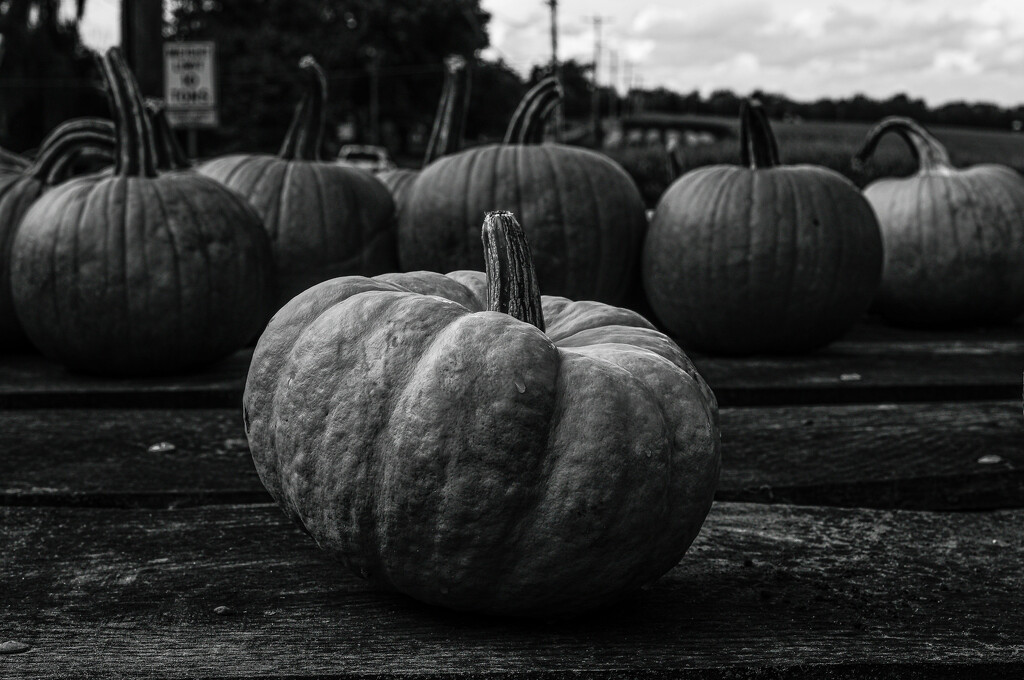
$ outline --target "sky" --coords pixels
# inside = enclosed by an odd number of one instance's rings
[[[755,89],[782,93],[800,101],[862,93],[879,99],[902,91],[934,105],[956,100],[987,101],[1010,106],[1024,102],[1024,0],[661,0],[559,0],[560,57],[592,61],[594,45],[593,15],[603,16],[604,53],[598,78],[610,85],[612,52],[618,60],[616,85],[624,89],[628,67],[636,84],[707,93],[724,87],[745,95]],[[549,14],[546,0],[480,0],[483,7],[492,14],[490,29],[492,46],[484,56],[502,58],[521,71],[550,59]],[[102,47],[117,41],[117,0],[90,0],[81,32],[87,44]]]

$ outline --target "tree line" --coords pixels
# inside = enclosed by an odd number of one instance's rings
[[[499,138],[517,101],[529,85],[547,74],[548,66],[537,66],[525,77],[502,61],[484,61],[477,56],[489,45],[489,15],[476,0],[166,0],[169,20],[164,30],[164,40],[214,40],[217,45],[222,128],[201,133],[201,149],[207,154],[241,151],[274,151],[279,144],[302,86],[297,63],[304,54],[313,54],[330,74],[329,122],[356,130],[361,141],[378,141],[399,155],[414,159],[425,141],[441,89],[444,59],[459,54],[472,66],[472,83],[466,132],[470,142]],[[0,5],[0,144],[15,150],[31,149],[57,122],[78,115],[102,115],[106,108],[91,53],[80,42],[76,16],[61,12],[62,0],[8,0]],[[799,103],[779,94],[756,92],[772,116],[832,121],[873,121],[888,115],[908,115],[926,123],[1007,129],[1024,117],[1024,108],[960,102],[934,107],[902,94],[879,101],[863,96]],[[678,93],[664,88],[638,89],[622,95],[605,86],[598,96],[603,116],[640,111],[685,114],[736,116],[741,95],[728,91]],[[592,64],[567,60],[560,67],[565,95],[565,118],[581,126],[592,114]]]

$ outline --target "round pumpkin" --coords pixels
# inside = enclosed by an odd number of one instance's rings
[[[178,372],[215,361],[240,348],[258,332],[267,315],[272,289],[272,264],[268,241],[257,215],[242,197],[214,181],[191,173],[158,174],[154,161],[154,144],[139,89],[116,47],[103,58],[103,69],[116,118],[117,157],[113,176],[93,175],[70,180],[46,193],[26,213],[16,235],[11,253],[13,301],[24,330],[37,349],[76,370],[101,374],[136,375]]]
[[[870,206],[855,186],[836,172],[812,165],[780,166],[776,141],[762,108],[757,102],[745,103],[741,116],[741,145],[743,166],[719,165],[692,170],[674,182],[659,201],[646,238],[643,255],[643,285],[655,314],[685,348],[720,354],[792,353],[812,350],[840,337],[864,315],[878,286],[882,263],[882,247],[878,224]]]
[[[464,58],[457,56],[452,56],[445,60],[445,76],[437,111],[422,165],[424,168],[438,158],[457,152],[462,144],[465,119],[469,101],[470,75]],[[397,213],[400,214],[406,204],[409,191],[420,170],[398,168],[377,173],[377,178],[388,188],[395,202]]]
[[[270,493],[322,548],[372,584],[449,608],[526,616],[562,615],[599,607],[653,581],[675,565],[695,538],[711,504],[721,461],[715,397],[678,346],[634,312],[598,303],[540,295],[523,231],[508,213],[491,213],[483,226],[487,271],[425,272],[334,279],[307,290],[279,311],[256,346],[244,394],[245,427],[256,468]]]
[[[49,188],[60,181],[68,170],[65,161],[86,149],[94,150],[100,155],[112,158],[112,150],[115,145],[111,123],[97,119],[85,118],[69,121],[56,128],[43,143],[38,157],[22,170],[0,173],[0,350],[6,351],[27,348],[29,344],[15,313],[11,287],[10,257],[16,232],[30,206]]]
[[[881,179],[865,187],[864,194],[878,215],[885,251],[882,281],[876,301],[876,310],[890,323],[921,326],[959,326],[1007,322],[1024,312],[1024,180],[1018,172],[1002,165],[984,164],[962,169],[953,168],[945,147],[921,125],[909,118],[893,117],[883,120],[870,131],[854,162],[863,163],[870,157],[880,140],[891,131],[904,139],[918,160],[918,172],[910,177]]]
[[[474,267],[482,255],[477,225],[487,210],[506,209],[520,216],[533,246],[538,277],[548,292],[576,299],[591,299],[611,303],[623,301],[635,275],[646,222],[644,206],[638,189],[627,173],[607,156],[579,147],[538,143],[544,119],[561,94],[551,86],[551,95],[536,102],[525,118],[515,117],[504,144],[485,145],[441,158],[425,168],[413,183],[405,209],[399,215],[399,259],[403,270],[423,269],[441,272]]]
[[[246,197],[261,217],[271,241],[277,273],[277,307],[308,287],[324,280],[350,274],[371,275],[397,270],[395,238],[395,205],[386,187],[370,173],[360,169],[322,160],[322,142],[325,125],[326,76],[313,58],[306,56],[300,63],[301,70],[309,76],[309,87],[296,113],[279,155],[236,155],[218,158],[198,166],[198,172],[217,180]]]

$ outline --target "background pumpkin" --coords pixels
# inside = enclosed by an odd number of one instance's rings
[[[919,163],[918,173],[909,177],[878,180],[863,191],[879,217],[885,249],[883,274],[875,309],[891,323],[932,326],[952,326],[1011,321],[1024,311],[1024,178],[1011,168],[990,163],[963,169],[954,169],[944,146],[919,124],[909,118],[893,117],[885,119],[870,131],[854,162],[865,163],[886,133],[894,132],[905,140]]]
[[[465,121],[469,101],[470,83],[470,73],[464,58],[456,56],[445,59],[445,76],[437,111],[422,165],[424,168],[438,158],[457,152],[462,146]],[[408,193],[413,181],[419,174],[420,170],[400,168],[381,172],[376,175],[387,187],[391,193],[396,205],[396,210],[400,214],[406,204]]]
[[[66,122],[54,130],[42,144],[39,156],[22,170],[0,173],[0,350],[25,349],[29,344],[15,313],[11,287],[11,252],[16,232],[29,208],[47,189],[61,181],[68,170],[64,163],[65,159],[72,158],[83,149],[92,149],[101,155],[112,158],[115,144],[112,122],[97,119],[85,118]]]
[[[745,103],[741,115],[741,144],[743,167],[720,165],[693,170],[676,181],[664,194],[652,219],[644,247],[643,283],[656,317],[688,348],[722,354],[789,353],[811,350],[838,338],[864,315],[877,288],[882,266],[882,248],[878,225],[870,205],[849,181],[829,169],[808,165],[780,166],[776,142],[765,114],[757,102]]]
[[[277,307],[314,284],[333,277],[354,274],[371,275],[397,270],[395,246],[395,205],[386,187],[369,173],[360,169],[322,160],[322,144],[325,122],[326,77],[313,58],[306,56],[300,63],[300,68],[309,78],[309,87],[296,113],[279,155],[237,155],[218,158],[198,166],[197,171],[239,192],[256,208],[270,237],[277,273]]]
[[[635,274],[646,221],[644,207],[639,191],[623,169],[604,155],[589,150],[557,144],[538,144],[545,118],[561,94],[539,98],[527,115],[514,117],[504,144],[485,145],[442,158],[425,168],[413,184],[406,208],[399,217],[399,260],[404,271],[422,269],[442,272],[475,267],[482,257],[477,225],[486,212],[500,207],[519,215],[533,247],[538,277],[551,294],[615,303],[623,300]],[[537,86],[552,88],[549,82]]]
[[[676,564],[695,537],[709,509],[719,471],[720,451],[715,398],[679,348],[635,312],[598,303],[540,296],[522,229],[508,213],[493,213],[484,225],[487,272],[389,274],[374,278],[345,277],[322,283],[290,301],[273,319],[255,349],[244,396],[245,426],[256,468],[271,494],[325,549],[362,577],[426,602],[454,608],[518,615],[566,614],[604,605],[655,579]]]
[[[180,371],[212,362],[238,349],[257,332],[267,315],[271,291],[271,254],[258,217],[242,197],[214,181],[191,173],[159,174],[155,168],[153,140],[138,87],[116,47],[103,58],[103,69],[116,117],[117,159],[113,176],[93,175],[69,181],[44,194],[27,212],[15,238],[11,257],[14,306],[27,336],[41,351],[77,370],[105,374],[154,374]]]

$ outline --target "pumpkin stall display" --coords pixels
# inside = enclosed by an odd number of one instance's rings
[[[484,222],[483,241],[487,271],[425,272],[333,279],[305,291],[280,310],[260,338],[253,357],[243,399],[245,428],[256,468],[269,492],[321,547],[356,574],[378,586],[453,609],[526,616],[565,615],[605,605],[660,577],[677,563],[698,532],[711,504],[721,461],[715,397],[678,346],[635,312],[598,303],[541,295],[522,228],[509,213],[491,213]]]
[[[0,350],[23,349],[29,345],[15,313],[12,295],[10,265],[12,248],[16,232],[30,206],[48,189],[61,181],[69,170],[66,161],[87,149],[94,150],[98,155],[112,158],[115,144],[112,123],[98,119],[85,118],[69,121],[57,127],[42,144],[39,156],[22,170],[0,173]]]
[[[812,165],[781,166],[775,138],[762,107],[756,101],[744,103],[741,114],[741,149],[743,166],[719,165],[692,170],[673,183],[660,200],[650,224],[643,252],[643,285],[655,314],[685,348],[720,354],[794,353],[812,350],[840,337],[865,314],[878,287],[882,264],[882,246],[878,223],[869,204],[855,186],[835,171]]]
[[[423,168],[441,157],[457,152],[462,144],[466,113],[469,101],[470,75],[465,58],[453,56],[445,60],[445,74],[442,92],[423,162]],[[400,214],[405,204],[409,189],[421,170],[399,168],[376,173],[377,178],[387,186],[395,202],[397,211]]]
[[[41,352],[78,371],[109,375],[137,375],[179,372],[213,362],[242,347],[263,326],[272,294],[272,263],[269,243],[258,216],[242,197],[214,181],[192,173],[160,173],[155,169],[154,142],[138,86],[117,48],[112,48],[101,61],[115,117],[117,154],[113,176],[99,174],[76,178],[50,190],[31,206],[18,228],[11,252],[11,284],[15,309],[26,335]]]
[[[424,269],[440,272],[474,267],[483,257],[477,227],[485,212],[504,208],[519,215],[532,245],[538,276],[547,291],[572,298],[617,303],[623,301],[636,273],[646,221],[643,201],[633,180],[620,166],[603,154],[577,147],[541,142],[544,121],[561,96],[552,79],[536,86],[547,94],[527,93],[531,106],[519,106],[522,114],[514,117],[504,143],[484,145],[438,159],[424,169],[414,181],[399,219],[399,258],[403,271]]]
[[[1015,170],[1001,165],[983,164],[961,169],[954,168],[944,146],[922,126],[910,118],[890,117],[880,122],[869,133],[854,162],[862,165],[873,153],[880,140],[890,132],[903,138],[918,161],[918,172],[910,177],[881,179],[865,187],[864,194],[877,213],[881,227],[885,253],[883,275],[875,307],[887,321],[898,324],[925,326],[957,326],[1007,322],[1024,312],[1024,179]]]
[[[325,124],[326,75],[315,60],[308,56],[301,60],[300,69],[309,79],[308,89],[296,112],[279,155],[235,155],[214,159],[197,167],[197,171],[240,193],[249,200],[263,220],[265,228],[270,237],[277,273],[276,303],[278,307],[303,290],[324,280],[349,274],[372,275],[397,270],[395,235],[395,205],[387,188],[371,174],[361,169],[322,160],[322,146]]]

